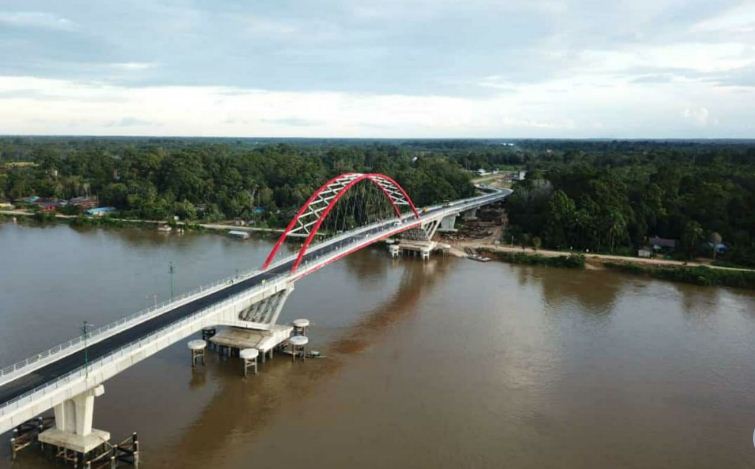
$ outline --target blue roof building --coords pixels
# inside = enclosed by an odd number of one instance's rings
[[[96,207],[98,208],[93,208],[86,210],[86,214],[90,216],[103,216],[112,213],[116,211],[115,207]]]

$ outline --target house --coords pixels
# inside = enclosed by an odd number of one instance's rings
[[[37,198],[34,204],[38,207],[40,211],[48,213],[55,212],[59,208],[67,205],[66,201],[54,198]]]
[[[0,209],[7,210],[11,210],[15,208],[11,203],[0,201]]]
[[[643,247],[638,250],[637,256],[641,258],[651,258],[653,254],[652,248],[648,247]]]
[[[39,196],[30,196],[22,198],[14,200],[16,204],[22,206],[28,206],[33,205],[39,200]]]
[[[97,207],[98,203],[98,199],[95,197],[83,196],[75,197],[69,200],[68,203],[70,205],[78,208],[82,210],[86,210]]]
[[[714,250],[716,254],[724,254],[727,252],[728,248],[727,244],[721,243],[715,244],[711,242],[707,243],[708,248]]]
[[[486,176],[484,175],[488,174],[486,170],[482,168],[481,168],[477,170],[478,177],[479,176]]]
[[[677,247],[678,240],[658,237],[659,236],[654,236],[649,239],[649,243],[655,251],[672,251]]]
[[[98,208],[93,208],[86,210],[86,214],[90,216],[99,217],[107,215],[112,213],[116,211],[115,207],[96,207]]]

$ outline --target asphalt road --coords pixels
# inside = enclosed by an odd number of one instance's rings
[[[206,296],[194,300],[107,338],[89,345],[87,349],[87,358],[90,363],[103,357],[160,329],[210,306],[258,285],[264,281],[284,274],[290,270],[294,260],[290,260],[242,281],[236,282]],[[71,354],[5,384],[0,387],[0,406],[24,394],[84,366],[84,351],[82,350]],[[313,246],[313,250],[305,255],[304,261],[310,261],[338,250],[362,238],[382,232],[389,232],[397,228],[392,224],[380,226],[344,239],[331,245],[320,248]],[[423,217],[432,214],[447,207],[439,207],[422,213]]]

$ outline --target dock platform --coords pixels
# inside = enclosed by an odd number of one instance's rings
[[[273,349],[288,340],[293,330],[293,326],[289,325],[273,325],[271,329],[267,330],[262,330],[232,327],[226,327],[218,330],[216,334],[210,338],[210,342],[218,346],[241,350],[249,348],[254,348],[258,350],[262,356],[263,363],[268,354],[272,359]]]

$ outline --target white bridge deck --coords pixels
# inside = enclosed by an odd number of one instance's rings
[[[241,320],[238,315],[254,305],[277,295],[279,308],[297,280],[352,252],[383,239],[413,228],[417,228],[505,198],[512,191],[486,188],[490,193],[446,204],[421,209],[418,219],[411,214],[359,228],[312,246],[295,272],[290,271],[296,256],[285,258],[263,271],[250,271],[236,277],[224,279],[181,296],[170,302],[142,311],[94,331],[87,337],[88,366],[84,366],[84,340],[78,338],[0,370],[0,434],[63,402],[94,388],[116,374],[178,341],[204,328],[221,325],[261,329],[271,329],[279,311],[260,316],[258,321]]]

